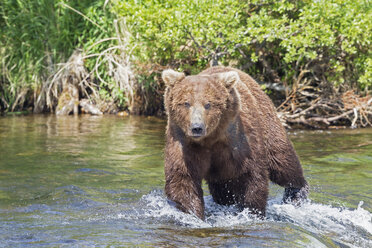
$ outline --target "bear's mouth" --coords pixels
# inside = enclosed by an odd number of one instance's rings
[[[199,133],[197,134],[193,133],[189,133],[188,137],[196,141],[196,140],[200,140],[204,138],[205,136],[206,138],[206,132],[202,132],[204,133]]]

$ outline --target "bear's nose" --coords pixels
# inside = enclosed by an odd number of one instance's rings
[[[200,136],[204,133],[205,127],[203,123],[193,123],[191,126],[191,130],[192,134],[196,136]]]

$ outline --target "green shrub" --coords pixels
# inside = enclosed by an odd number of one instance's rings
[[[362,89],[372,86],[371,72],[372,8],[369,1],[338,0],[296,1],[254,0],[249,1],[229,0],[198,0],[184,1],[162,0],[132,0],[122,1],[114,1],[113,11],[120,17],[124,18],[133,34],[132,45],[136,57],[143,63],[174,67],[191,71],[198,71],[205,67],[210,60],[217,59],[223,64],[239,67],[249,72],[261,81],[280,82],[289,85],[296,83],[301,72],[308,72],[307,76],[314,80],[330,82],[337,86],[341,84]]]
[[[335,87],[350,88],[369,91],[372,86],[372,33],[372,6],[368,0],[361,1],[343,0],[294,1],[276,0],[194,0],[186,1],[164,0],[104,0],[88,1],[38,0],[34,1],[18,0],[3,0],[0,6],[0,55],[1,59],[0,82],[0,104],[2,108],[20,109],[24,106],[31,106],[44,85],[76,49],[81,48],[85,56],[85,65],[91,73],[91,78],[96,84],[101,98],[111,100],[123,107],[128,106],[133,93],[133,85],[123,85],[117,79],[121,64],[131,62],[135,67],[139,94],[161,96],[162,89],[157,76],[165,67],[172,67],[194,74],[205,68],[211,62],[218,62],[240,68],[254,76],[258,81],[282,83],[286,86],[296,85],[306,80],[313,83],[314,88],[325,84]],[[131,34],[129,47],[120,43],[119,37],[128,39],[128,34],[121,31],[127,28]],[[114,63],[108,58],[115,58]],[[115,29],[116,18],[118,24]]]
[[[113,18],[109,11],[103,9],[104,1],[90,1],[86,0],[80,1],[46,0],[29,1],[25,0],[2,0],[0,7],[0,47],[1,65],[0,78],[2,86],[0,90],[6,95],[3,100],[14,109],[23,107],[17,101],[22,91],[29,92],[28,100],[30,106],[40,91],[42,86],[59,68],[58,64],[66,62],[73,51],[79,48],[85,50],[101,39],[111,37],[113,32],[112,23]],[[103,42],[90,49],[91,53],[98,52],[110,47],[115,42]],[[95,64],[94,58],[88,58],[85,63],[90,70]],[[109,86],[102,85],[103,89]]]

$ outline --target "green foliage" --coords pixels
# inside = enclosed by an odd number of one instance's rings
[[[6,96],[8,105],[12,105],[21,91],[25,89],[36,92],[40,91],[41,86],[58,68],[58,63],[65,62],[75,49],[80,48],[86,49],[100,39],[110,37],[112,33],[112,21],[110,13],[106,13],[103,7],[104,0],[93,1],[85,0],[81,1],[45,0],[30,1],[24,0],[2,0],[0,7],[0,47],[1,65],[0,78],[2,85],[2,90]],[[106,42],[99,44],[91,49],[91,52],[97,52],[112,45]],[[87,66],[92,68],[95,63],[92,59],[86,59]]]
[[[165,65],[187,66],[185,62],[190,63],[201,68],[205,66],[211,54],[209,50],[217,50],[220,48],[224,48],[239,36],[232,31],[241,21],[242,15],[235,14],[241,11],[241,4],[237,1],[228,0],[206,1],[141,1],[131,0],[129,1],[118,1],[113,10],[120,16],[125,18],[133,33],[135,38],[133,41],[135,56],[144,62]],[[198,49],[197,44],[206,48]],[[192,37],[196,38],[194,43],[192,43]]]
[[[294,83],[301,71],[310,71],[314,80],[324,80],[328,82],[363,88],[372,86],[371,76],[372,6],[369,1],[338,0],[300,1],[256,0],[247,1],[233,0],[198,0],[184,1],[162,0],[130,0],[122,1],[114,1],[113,11],[126,20],[133,34],[132,46],[135,56],[145,63],[176,67],[182,70],[202,70],[210,60],[217,59],[224,64],[229,64],[243,68],[259,79],[269,81],[279,80],[287,84]]]
[[[8,108],[23,104],[22,98],[27,98],[28,106],[32,106],[43,85],[58,68],[58,64],[66,61],[76,48],[80,48],[87,57],[84,62],[98,86],[101,99],[111,99],[125,107],[129,100],[133,85],[119,85],[117,79],[119,64],[126,62],[128,57],[136,69],[138,88],[141,94],[153,94],[160,98],[162,93],[157,74],[165,67],[172,67],[194,74],[205,68],[211,62],[218,62],[243,69],[260,81],[271,82],[281,82],[286,86],[299,83],[301,79],[315,82],[315,88],[324,82],[332,86],[370,90],[372,86],[372,6],[369,0],[354,1],[350,0],[307,0],[303,1],[285,0],[192,0],[188,1],[170,0],[97,0],[93,1],[49,0],[2,0],[0,6],[0,55],[1,59],[0,82],[0,108]],[[118,36],[122,35],[120,29],[126,26],[132,34],[129,47],[119,48]],[[118,26],[113,25],[118,18]],[[110,62],[110,58],[114,58],[116,62]]]

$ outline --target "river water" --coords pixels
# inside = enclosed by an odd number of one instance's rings
[[[0,117],[0,247],[176,247],[372,247],[372,129],[321,131],[291,131],[290,135],[303,165],[305,175],[311,186],[310,201],[297,208],[280,202],[284,190],[271,184],[266,220],[255,219],[247,210],[240,212],[233,207],[223,207],[214,203],[205,185],[206,221],[201,221],[194,217],[180,212],[167,202],[164,193],[163,153],[165,121],[156,118],[101,116],[60,117],[37,115],[26,116]]]

